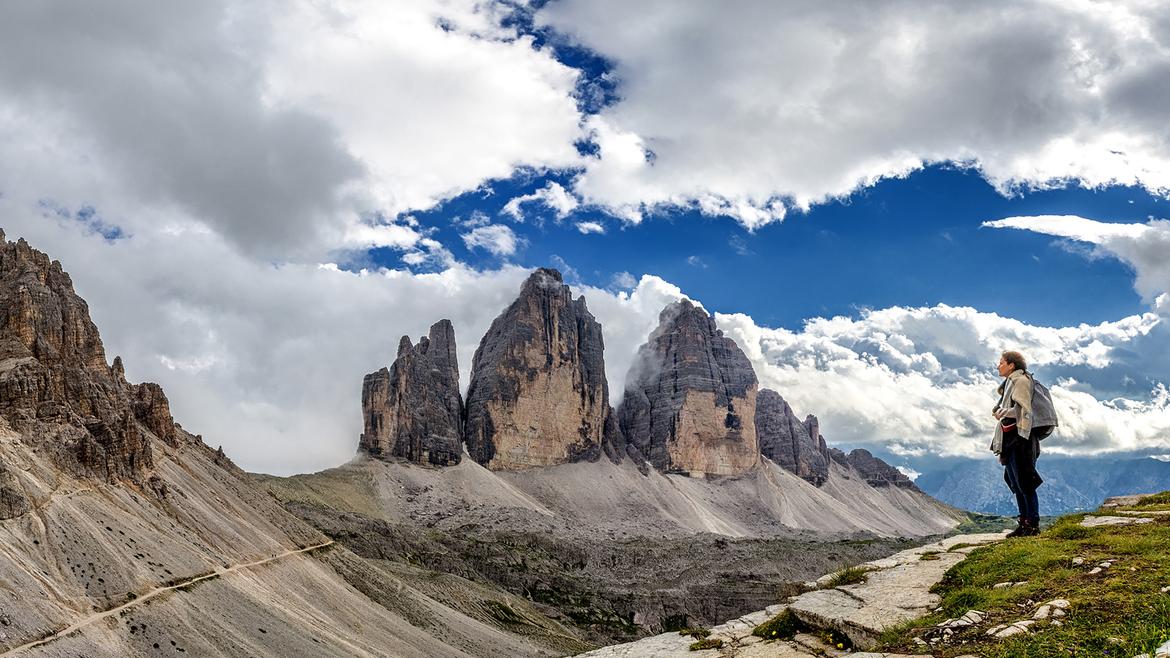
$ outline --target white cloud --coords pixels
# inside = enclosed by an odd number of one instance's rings
[[[0,192],[51,200],[71,209],[90,204],[130,234],[165,220],[186,227],[202,224],[241,248],[269,260],[311,262],[339,249],[372,246],[410,247],[416,238],[405,225],[358,217],[393,216],[478,187],[487,179],[508,177],[520,166],[538,169],[576,166],[580,158],[573,144],[582,134],[574,93],[579,73],[500,22],[508,7],[474,0],[241,2],[214,0],[178,9],[118,2],[87,10],[55,2],[0,7]]]
[[[1165,295],[1170,292],[1170,221],[1152,218],[1147,224],[1108,223],[1075,216],[1027,216],[984,222],[983,226],[998,228],[1015,228],[1090,243],[1096,247],[1087,254],[1096,257],[1117,257],[1136,271],[1135,290],[1159,312],[1170,316]]]
[[[716,314],[719,326],[739,343],[753,363],[762,386],[779,391],[799,412],[819,415],[828,441],[882,447],[900,455],[986,456],[992,425],[990,414],[999,380],[993,366],[1002,349],[1019,349],[1029,358],[1029,368],[1050,386],[1063,425],[1056,436],[1044,444],[1047,451],[1076,454],[1170,446],[1170,404],[1165,390],[1166,360],[1158,346],[1170,338],[1170,326],[1153,312],[1104,324],[1057,328],[1038,327],[972,309],[940,305],[926,308],[891,308],[863,313],[859,318],[834,317],[809,320],[800,332],[760,327],[744,314]],[[1114,397],[1111,391],[1124,387],[1123,376],[1138,376],[1147,387],[1134,398]]]
[[[598,222],[588,221],[583,221],[576,224],[578,231],[583,234],[604,234],[606,231],[604,226]]]
[[[468,248],[482,248],[497,256],[512,256],[522,244],[523,240],[517,237],[510,227],[503,225],[488,225],[477,227],[461,236],[464,242]]]
[[[922,474],[907,466],[897,466],[896,469],[911,480],[915,480]]]
[[[628,272],[623,271],[614,274],[611,280],[612,287],[620,289],[632,289],[637,285],[638,281]]]
[[[1099,2],[933,3],[914,0],[846,5],[809,0],[782,3],[669,1],[564,0],[543,6],[536,18],[613,61],[620,99],[586,122],[600,151],[573,186],[586,203],[602,205],[632,223],[662,205],[694,207],[706,213],[732,215],[750,229],[782,219],[787,208],[800,208],[939,161],[975,166],[1004,193],[1025,186],[1137,184],[1161,194],[1170,189],[1170,143],[1165,128],[1170,85],[1170,32],[1161,4],[1144,0]]]
[[[540,203],[553,210],[558,221],[564,218],[578,207],[579,203],[575,197],[556,182],[550,180],[545,187],[537,190],[531,194],[514,197],[506,203],[501,212],[510,216],[518,222],[524,221],[525,217],[522,205],[530,203]],[[600,227],[596,222],[582,222],[591,226]],[[579,229],[581,224],[577,224]]]

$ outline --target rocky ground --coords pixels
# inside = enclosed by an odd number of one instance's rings
[[[874,646],[881,632],[928,613],[941,601],[931,590],[951,567],[966,558],[966,553],[981,545],[1002,540],[1003,534],[959,536],[900,552],[885,558],[864,563],[856,567],[856,582],[840,583],[851,571],[826,574],[808,586],[808,591],[789,597],[786,602],[775,604],[707,629],[691,629],[691,634],[667,633],[628,644],[606,647],[582,655],[593,658],[652,656],[663,658],[714,654],[744,658],[810,658],[814,656],[844,656],[892,657],[898,654],[864,653]]]
[[[878,558],[925,541],[862,533],[844,519],[857,514],[857,523],[879,523],[866,517],[863,489],[838,491],[848,504],[778,467],[771,475],[783,479],[783,487],[774,487],[756,478],[713,480],[640,473],[633,464],[574,464],[520,473],[493,473],[469,460],[444,469],[360,459],[347,466],[312,475],[283,478],[256,476],[290,511],[362,557],[447,574],[523,598],[548,617],[575,628],[586,640],[603,645],[671,628],[710,624],[773,604],[798,590],[800,582],[845,565]],[[916,500],[916,493],[890,486],[874,504],[905,523],[917,508],[889,505],[889,500]],[[922,509],[919,530],[945,532],[955,520],[936,509]],[[785,511],[803,530],[782,524],[760,489],[784,498]],[[924,521],[939,513],[937,527]],[[837,483],[851,483],[838,473]]]

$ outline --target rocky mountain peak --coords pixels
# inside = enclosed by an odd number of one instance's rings
[[[364,429],[359,441],[359,450],[377,458],[402,458],[418,463],[445,465],[458,463],[461,459],[462,398],[459,391],[459,378],[454,331],[451,321],[444,319],[431,325],[428,336],[420,337],[417,346],[405,335],[400,340],[396,358],[390,369],[383,368],[364,377],[362,398]]]
[[[876,457],[866,449],[854,449],[848,454],[834,448],[829,450],[831,459],[856,470],[870,486],[877,487],[895,486],[916,491],[920,491],[913,481],[894,467]]]
[[[602,328],[587,308],[584,296],[574,300],[559,271],[543,268],[534,271],[522,285],[519,297],[493,322],[474,355],[466,409],[465,438],[468,452],[477,462],[493,469],[516,469],[598,458],[614,431],[604,368]]]
[[[758,394],[755,420],[761,454],[787,470],[817,486],[823,485],[829,475],[829,453],[825,442],[819,433],[819,424],[815,416],[809,415],[804,422],[799,420],[788,403],[777,392],[764,388]]]
[[[687,299],[666,306],[660,314],[660,323],[640,349],[628,376],[624,398],[618,413],[620,430],[633,454],[647,460],[659,470],[700,474],[732,475],[746,472],[758,463],[759,447],[755,428],[757,380],[750,362],[733,340],[724,336],[708,313]]]
[[[156,384],[131,385],[126,381],[121,358],[116,358],[113,365],[107,364],[104,347],[85,301],[78,296],[62,266],[24,241],[8,242],[0,238],[0,414],[17,430],[44,447],[65,470],[108,479],[125,478],[140,482],[154,461],[146,430],[171,443],[178,440],[166,396]]]

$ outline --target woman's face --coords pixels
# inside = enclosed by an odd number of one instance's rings
[[[999,361],[997,366],[1000,377],[1007,377],[1016,367],[1012,364],[1008,363],[1005,359],[1001,357]]]

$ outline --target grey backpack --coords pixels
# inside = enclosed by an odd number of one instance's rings
[[[1032,427],[1030,436],[1042,440],[1050,436],[1059,425],[1058,419],[1049,390],[1029,374],[1033,384],[1032,405]]]

